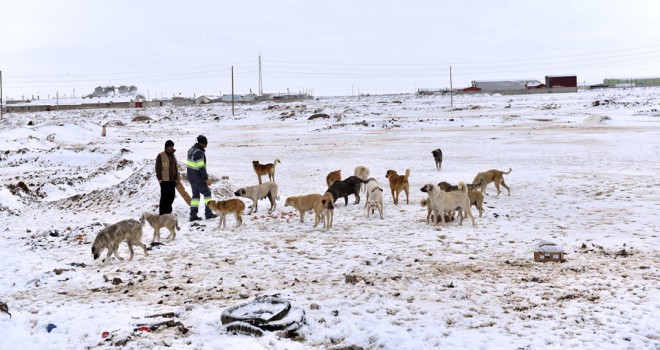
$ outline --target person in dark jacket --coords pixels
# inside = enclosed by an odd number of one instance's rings
[[[197,138],[197,143],[188,150],[187,159],[187,176],[191,184],[192,192],[190,207],[190,221],[202,220],[198,215],[200,203],[200,194],[204,196],[205,210],[205,218],[210,219],[215,218],[219,215],[213,213],[206,204],[213,199],[209,186],[212,182],[208,177],[205,150],[208,144],[207,138],[200,134]]]
[[[172,213],[172,206],[175,196],[176,183],[179,181],[179,174],[175,152],[173,141],[167,140],[165,144],[165,149],[163,152],[159,153],[156,159],[155,170],[158,181],[161,189],[161,193],[159,207],[159,213],[160,215]]]

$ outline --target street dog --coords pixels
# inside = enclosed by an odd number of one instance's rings
[[[351,176],[343,180],[334,182],[328,189],[329,190],[325,191],[330,193],[334,199],[333,202],[336,202],[338,198],[344,197],[345,201],[346,206],[348,202],[348,196],[352,194],[354,195],[356,199],[354,204],[358,204],[360,201],[360,185],[368,181],[363,180],[356,176]]]
[[[330,187],[334,182],[342,180],[341,179],[341,170],[337,170],[329,173],[326,177],[326,182],[328,187]]]
[[[177,230],[180,230],[178,223],[177,217],[173,214],[168,214],[158,215],[145,212],[142,215],[139,220],[142,227],[144,227],[146,221],[154,230],[154,234],[152,242],[160,241],[160,229],[165,228],[170,232],[166,239],[175,239]]]
[[[213,211],[220,215],[218,229],[222,227],[223,231],[226,227],[227,215],[233,213],[235,217],[237,223],[235,227],[236,228],[240,227],[242,223],[242,214],[245,209],[245,205],[243,201],[236,198],[231,199],[222,201],[217,201],[213,200],[209,201],[207,206]]]
[[[371,191],[367,200],[366,199],[367,209],[367,218],[369,218],[370,213],[373,214],[375,210],[378,210],[381,219],[383,219],[383,189],[379,187],[374,187]]]
[[[368,178],[365,187],[365,208],[367,205],[366,201],[368,201],[370,197],[370,193],[372,192],[374,188],[379,187],[379,185],[378,181],[374,178]]]
[[[472,183],[475,184],[483,184],[481,188],[481,192],[484,193],[486,188],[489,183],[493,182],[496,188],[498,197],[501,192],[500,189],[500,184],[507,189],[509,196],[510,194],[510,188],[504,183],[503,175],[508,175],[512,171],[511,167],[508,172],[498,171],[500,170],[493,169],[483,172],[478,173],[475,177]]]
[[[436,168],[439,172],[441,170],[442,160],[442,152],[440,148],[433,150],[432,153],[433,156],[435,161]]]
[[[323,196],[319,194],[307,194],[309,195],[297,196],[293,196],[286,198],[285,203],[285,207],[292,206],[300,212],[300,222],[304,222],[304,215],[306,211],[314,209],[315,203],[320,202]]]
[[[139,221],[131,219],[127,219],[105,227],[98,233],[91,247],[92,254],[94,259],[98,259],[104,249],[108,250],[106,257],[103,259],[103,263],[106,264],[113,253],[120,261],[124,259],[118,255],[119,245],[123,242],[127,243],[129,248],[130,256],[128,260],[131,261],[134,255],[133,245],[142,247],[146,257],[148,255],[146,246],[141,242],[142,234],[142,226]]]
[[[473,185],[467,184],[468,190],[468,197],[470,201],[470,205],[474,206],[478,209],[479,213],[479,217],[482,217],[483,211],[484,211],[483,206],[484,197],[480,190],[480,185]],[[438,186],[442,190],[446,192],[458,191],[460,187],[451,185],[448,183],[443,181],[438,184]]]
[[[440,215],[442,223],[445,223],[445,219],[444,212],[460,209],[458,212],[460,220],[458,225],[462,225],[463,217],[463,212],[472,219],[473,228],[476,224],[474,218],[470,210],[470,204],[467,191],[467,187],[464,182],[460,182],[458,186],[460,191],[447,192],[443,191],[438,187],[432,184],[428,184],[422,187],[421,191],[428,194],[433,213],[436,218]]]
[[[334,210],[334,201],[330,193],[326,192],[326,193],[313,203],[313,207],[315,215],[315,222],[313,227],[316,228],[319,223],[323,220],[323,228],[329,229],[332,224],[332,218]]]
[[[431,218],[434,223],[436,223],[440,222],[440,218],[433,215],[433,211],[430,202],[429,198],[427,197],[426,199],[422,199],[420,202],[421,206],[427,208],[427,212],[426,223],[428,224],[431,220]],[[454,219],[453,212],[443,214],[445,215],[445,222],[449,222],[454,221]]]
[[[275,167],[277,163],[281,163],[279,159],[275,159],[273,163],[261,164],[256,160],[252,162],[254,170],[258,177],[259,184],[262,184],[261,176],[268,175],[269,181],[274,182],[275,180]]]
[[[276,200],[280,200],[278,193],[278,185],[274,182],[265,182],[265,183],[253,186],[241,188],[233,193],[235,196],[247,198],[251,199],[253,203],[248,214],[251,214],[257,211],[258,201],[265,198],[268,198],[271,204],[269,211],[274,211],[276,208]]]
[[[409,204],[409,184],[408,180],[410,173],[409,167],[406,171],[405,175],[398,175],[395,170],[387,170],[386,176],[389,180],[392,195],[395,205],[399,205],[398,204],[399,195],[401,191],[405,191],[406,197],[406,204]]]
[[[370,175],[370,171],[367,167],[363,166],[357,166],[354,170],[354,175],[363,180],[367,180],[368,179]],[[361,184],[360,186],[362,191],[366,190],[366,186],[365,186]]]

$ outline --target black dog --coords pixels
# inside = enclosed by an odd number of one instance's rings
[[[338,198],[343,197],[345,200],[345,206],[348,202],[348,196],[352,194],[356,197],[355,204],[358,204],[360,200],[360,186],[362,183],[366,183],[369,181],[363,180],[356,176],[351,176],[346,179],[334,182],[328,189],[329,190],[325,191],[331,193],[334,199],[333,203],[337,201]]]
[[[434,158],[436,166],[436,168],[439,172],[441,170],[442,158],[442,152],[440,148],[437,149],[432,151],[432,154]]]

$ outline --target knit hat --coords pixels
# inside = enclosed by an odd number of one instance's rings
[[[207,145],[208,143],[208,141],[206,137],[202,135],[199,135],[197,138],[197,142],[200,144]]]
[[[174,142],[170,140],[167,140],[165,143],[165,148],[169,147],[173,147],[174,146]]]

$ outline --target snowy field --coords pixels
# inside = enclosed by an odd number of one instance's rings
[[[238,105],[234,116],[229,105],[5,114],[0,128],[0,300],[12,315],[0,312],[0,348],[31,349],[146,348],[208,349],[660,349],[660,247],[658,219],[660,205],[660,88],[627,90],[611,89],[564,94],[510,96],[466,95],[450,97],[401,95],[318,99],[294,103]],[[267,212],[268,200],[261,201],[256,215],[244,215],[244,225],[237,229],[231,216],[226,230],[219,230],[217,220],[188,223],[188,205],[177,195],[173,206],[181,227],[176,239],[152,246],[147,257],[139,247],[132,261],[112,259],[106,266],[92,259],[90,245],[103,225],[157,211],[159,188],[154,172],[154,160],[168,138],[174,141],[181,169],[198,133],[208,137],[207,159],[215,198],[227,199],[235,189],[258,184],[251,162],[272,163],[277,157],[276,178],[281,196],[274,213]],[[297,212],[283,204],[288,196],[326,192],[325,175],[339,169],[345,179],[359,165],[366,166],[384,189],[385,217],[367,217],[363,202],[337,200],[332,229],[313,228],[313,214],[300,223]],[[479,171],[513,168],[505,178],[512,191],[496,197],[493,183],[486,190],[483,218],[473,207],[477,227],[467,221],[428,225],[420,188],[428,183],[471,181]],[[263,295],[277,295],[305,311],[306,323],[295,335],[272,332],[256,337],[227,332],[220,319],[222,311]],[[410,204],[403,197],[395,207],[385,173],[389,168],[403,174],[410,167]],[[564,263],[534,263],[533,248],[540,239],[564,245]],[[161,327],[151,332],[137,328],[173,318],[188,329]],[[441,172],[436,171],[431,151],[439,147],[445,153]],[[146,225],[142,241],[149,246],[154,232]],[[331,118],[307,120],[314,113],[327,113]],[[175,317],[146,317],[171,312]],[[107,125],[107,137],[101,137],[101,125]],[[129,256],[124,243],[119,254]]]

